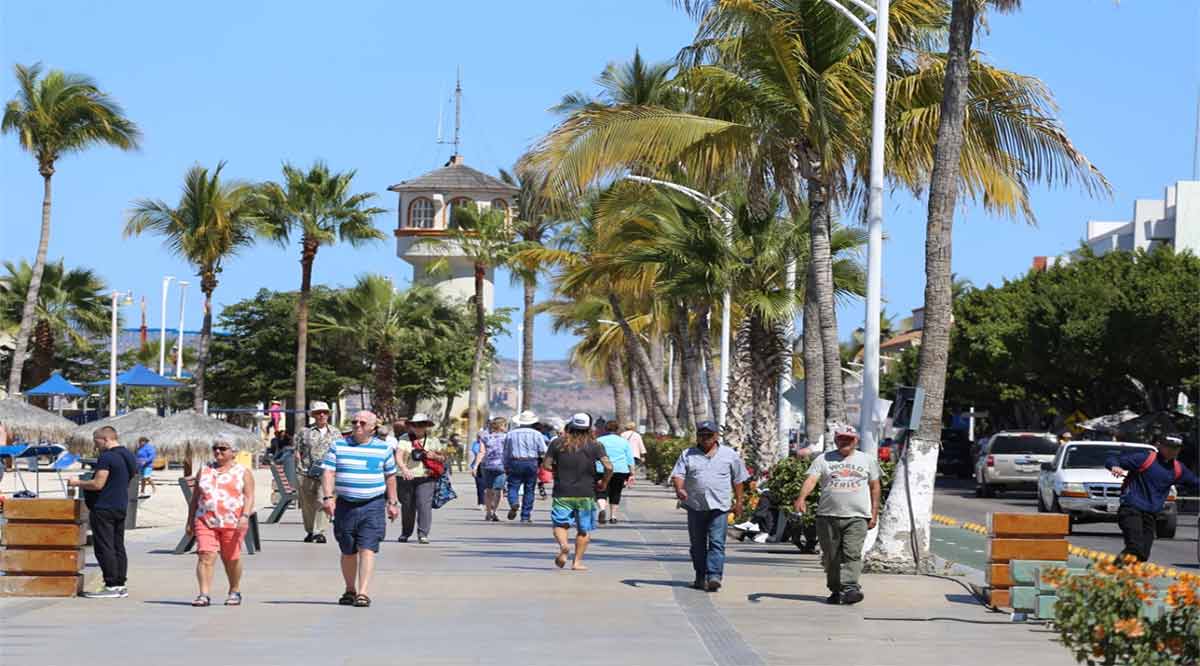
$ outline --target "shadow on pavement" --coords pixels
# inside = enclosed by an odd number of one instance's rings
[[[336,606],[341,605],[336,601],[326,601],[304,600],[271,600],[267,601],[263,601],[264,604],[277,605],[321,605]]]
[[[747,595],[747,600],[752,603],[758,603],[763,599],[775,599],[789,601],[802,601],[822,604],[827,606],[825,597],[817,595],[797,594],[763,593],[755,593]]]
[[[1015,623],[1010,620],[976,620],[964,618],[944,617],[862,617],[866,621],[886,621],[909,622],[929,622],[940,621],[984,625],[1007,625],[1023,627],[1030,626],[1019,623]]]
[[[643,586],[656,586],[678,588],[688,588],[692,585],[686,581],[672,580],[656,580],[634,579],[625,579],[620,582],[631,587],[637,588]]]
[[[191,607],[192,602],[188,601],[164,600],[146,600],[142,603],[149,604],[175,606],[184,606]]]

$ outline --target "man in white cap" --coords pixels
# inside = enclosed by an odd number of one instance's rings
[[[304,541],[308,543],[327,543],[325,534],[329,521],[322,509],[322,490],[321,486],[323,473],[322,461],[333,443],[342,438],[340,432],[330,424],[330,406],[322,401],[312,401],[309,411],[314,420],[314,424],[299,433],[296,454],[300,477],[299,502],[306,534]]]
[[[881,496],[880,470],[877,459],[857,450],[858,434],[853,426],[840,425],[833,431],[836,449],[822,453],[813,460],[794,506],[797,512],[805,514],[807,498],[819,483],[821,489],[817,513],[817,530],[827,577],[827,586],[831,593],[826,602],[832,604],[856,604],[864,599],[859,582],[862,569],[862,551],[867,532],[876,526]]]
[[[522,523],[531,523],[538,469],[541,460],[547,452],[547,445],[545,437],[533,427],[539,420],[531,410],[526,410],[512,418],[514,427],[504,439],[504,465],[507,478],[507,494],[510,507],[507,517],[510,521],[516,518],[519,509]],[[518,496],[523,488],[524,494],[518,507]]]
[[[408,432],[398,438],[395,453],[401,476],[409,483],[403,484],[405,491],[400,500],[402,505],[401,517],[402,529],[398,542],[405,543],[411,538],[415,526],[420,544],[428,544],[432,523],[432,504],[436,481],[441,475],[450,473],[443,444],[428,431],[435,423],[427,414],[417,412],[408,421]]]

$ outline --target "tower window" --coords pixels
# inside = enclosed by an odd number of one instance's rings
[[[418,229],[432,229],[433,227],[435,209],[432,200],[423,197],[415,199],[410,203],[408,219],[408,227]]]
[[[447,216],[448,228],[452,229],[463,228],[458,218],[460,208],[465,209],[469,208],[473,202],[469,199],[464,197],[459,197],[451,200],[447,209]]]

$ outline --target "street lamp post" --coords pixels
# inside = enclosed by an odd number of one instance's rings
[[[875,18],[873,31],[851,11],[837,0],[824,1],[845,15],[876,47],[874,78],[869,194],[867,214],[868,238],[867,287],[863,368],[863,387],[859,426],[861,450],[873,457],[877,451],[878,441],[873,417],[879,389],[880,337],[879,321],[881,308],[884,146],[885,123],[889,0],[874,0],[874,6],[865,0],[845,0]]]
[[[177,353],[175,374],[175,378],[178,379],[182,377],[183,342],[184,330],[184,321],[186,290],[190,283],[182,280],[177,283],[180,288],[180,299],[179,324],[177,338]]]
[[[727,287],[723,294],[720,357],[720,387],[719,391],[720,403],[718,409],[718,425],[723,428],[726,422],[729,389],[731,329],[731,288]],[[731,247],[733,239],[733,213],[729,208],[712,197],[693,189],[671,182],[635,175],[626,175],[625,179],[662,186],[680,192],[702,204],[723,223],[727,242]]]
[[[132,291],[113,291],[111,295],[111,319],[110,364],[109,411],[109,417],[117,416],[117,362],[118,346],[117,342],[118,328],[118,305],[132,305]]]
[[[162,286],[162,294],[160,324],[160,352],[159,357],[158,372],[161,377],[165,372],[165,341],[166,319],[166,313],[169,282],[175,279],[174,276],[164,276]]]

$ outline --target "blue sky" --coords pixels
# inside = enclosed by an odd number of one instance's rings
[[[638,46],[648,59],[670,59],[691,37],[693,24],[667,0],[620,0],[598,3],[537,0],[515,3],[445,2],[211,2],[200,5],[156,2],[0,3],[0,95],[12,97],[12,64],[41,61],[50,67],[89,74],[122,103],[146,135],[141,152],[125,153],[103,148],[60,160],[55,178],[51,258],[96,269],[112,287],[132,290],[149,301],[150,326],[157,327],[161,275],[186,276],[188,268],[152,238],[120,238],[130,201],[147,196],[174,202],[187,167],[227,160],[226,174],[250,180],[277,179],[284,159],[304,166],[321,157],[335,169],[357,169],[356,188],[381,194],[377,203],[394,211],[396,200],[386,187],[442,165],[451,149],[435,144],[438,115],[452,92],[456,66],[462,65],[465,92],[463,150],[468,164],[489,172],[508,166],[556,120],[547,110],[567,91],[585,89],[608,61],[628,59]],[[1035,255],[1058,254],[1076,247],[1088,219],[1125,219],[1137,197],[1161,197],[1166,184],[1191,176],[1196,107],[1200,4],[1190,0],[1028,2],[1019,14],[992,17],[975,44],[996,65],[1041,78],[1055,94],[1070,137],[1113,182],[1112,198],[1090,199],[1077,190],[1038,190],[1032,194],[1039,225],[990,217],[965,205],[956,220],[954,270],[981,286],[1023,273]],[[887,197],[884,294],[888,311],[903,315],[922,302],[925,203],[898,192]],[[0,140],[0,258],[33,257],[40,218],[41,182],[31,158],[8,135]],[[228,263],[215,296],[219,307],[267,289],[298,288],[298,249],[262,245]],[[383,272],[406,284],[412,273],[387,241],[367,249],[322,248],[313,274],[316,282],[344,286],[363,272]],[[573,340],[552,334],[539,318],[538,359],[564,358]],[[853,301],[839,312],[843,335],[862,323],[863,305]],[[502,275],[497,281],[497,304],[518,307],[520,292]],[[200,327],[200,298],[193,276],[186,318],[188,328]],[[389,235],[396,222],[393,211],[376,221]],[[504,356],[516,353],[512,338],[496,341]],[[179,302],[173,290],[167,319],[174,323]],[[127,322],[137,322],[137,308],[128,308]]]

